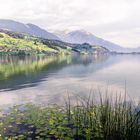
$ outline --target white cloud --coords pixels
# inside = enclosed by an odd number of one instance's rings
[[[52,31],[57,30],[67,30],[80,29],[84,29],[94,34],[104,38],[110,40],[123,46],[131,47],[135,47],[140,46],[140,40],[138,39],[140,32],[139,27],[140,29],[140,0],[0,0],[0,18],[8,18],[13,19],[27,23],[28,22],[32,22]]]

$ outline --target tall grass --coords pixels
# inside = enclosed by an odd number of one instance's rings
[[[12,108],[9,113],[7,113],[1,117],[2,122],[1,123],[1,136],[3,139],[7,138],[16,140],[29,139],[35,139],[44,140],[49,139],[70,140],[74,139],[75,140],[140,140],[140,106],[138,103],[137,105],[132,102],[127,102],[126,98],[122,98],[121,96],[115,98],[115,100],[108,96],[104,96],[100,95],[100,102],[96,103],[92,100],[90,95],[88,98],[81,99],[77,99],[76,105],[72,105],[69,95],[65,105],[63,106],[54,105],[45,107],[32,105],[27,105],[23,107],[21,106]]]
[[[72,124],[76,126],[77,130],[77,137],[79,136],[78,132],[80,132],[82,127],[82,130],[85,130],[84,134],[83,132],[82,132],[86,137],[86,139],[101,138],[105,140],[136,140],[140,139],[140,106],[138,103],[137,105],[132,102],[127,102],[126,97],[116,96],[115,100],[107,95],[104,98],[101,94],[100,97],[100,101],[98,104],[93,102],[93,100],[90,100],[90,97],[81,101],[79,105],[72,107],[70,106],[70,100],[68,106],[66,103],[66,109],[68,113],[68,118],[70,118],[70,122],[74,122]]]

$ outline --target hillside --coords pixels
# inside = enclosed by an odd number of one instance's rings
[[[40,54],[52,55],[61,54],[70,54],[74,52],[82,54],[101,54],[110,52],[107,49],[100,46],[93,46],[86,43],[82,44],[74,44],[62,42],[63,41],[44,39],[45,38],[40,38],[33,36],[25,34],[17,33],[12,31],[6,30],[0,30],[0,52],[1,54],[20,55]]]
[[[23,54],[27,55],[32,54],[47,54],[49,55],[65,53],[70,53],[71,50],[67,50],[69,49],[63,47],[63,49],[61,46],[57,46],[52,42],[49,43],[49,40],[42,39],[34,36],[32,36],[25,34],[18,33],[6,30],[0,30],[0,53],[5,53],[17,55]]]
[[[44,38],[49,39],[61,40],[57,37],[57,36],[41,28],[36,25],[32,24],[26,24],[19,22],[11,20],[4,19],[0,19],[0,29],[6,29],[17,32],[22,33],[26,33],[32,35],[33,35]]]

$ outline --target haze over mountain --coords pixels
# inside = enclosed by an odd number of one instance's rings
[[[21,33],[25,33],[36,36],[41,37],[47,39],[61,40],[57,37],[57,36],[41,28],[36,25],[32,24],[24,24],[16,21],[3,19],[0,19],[0,28],[3,29],[7,29],[13,31],[19,32]]]
[[[92,34],[83,30],[75,30],[77,31],[73,31],[65,34],[66,33],[60,33],[62,34],[58,33],[57,36],[62,40],[66,42],[73,43],[85,43],[85,42],[90,44],[93,45],[100,45],[104,47],[105,47],[111,51],[123,51],[124,48],[116,44],[103,39],[95,36]]]

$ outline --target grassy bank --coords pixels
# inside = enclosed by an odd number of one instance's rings
[[[1,115],[0,124],[1,129],[0,130],[0,135],[2,140],[8,139],[9,140],[36,140],[34,139],[43,140],[53,140],[57,139],[62,140],[140,140],[140,105],[134,105],[131,101],[131,104],[120,98],[119,98],[112,102],[109,98],[105,97],[104,99],[100,96],[100,103],[97,104],[91,101],[85,99],[81,101],[78,100],[76,106],[72,106],[69,99],[64,106],[53,105],[45,106],[37,106],[32,104],[17,106],[9,109],[8,113],[4,113]]]

